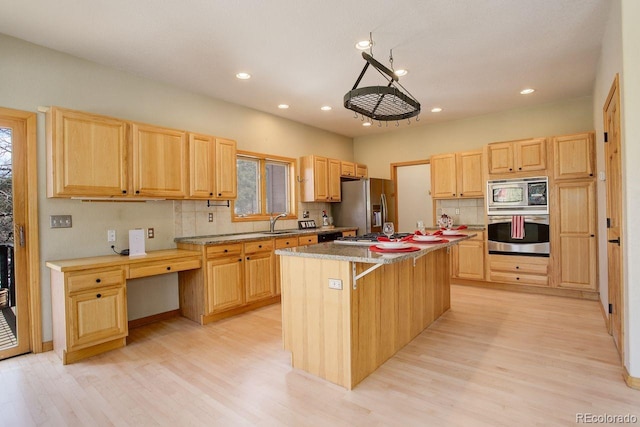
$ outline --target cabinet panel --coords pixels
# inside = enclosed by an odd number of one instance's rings
[[[501,255],[489,255],[489,280],[498,282],[539,286],[549,286],[549,258],[543,257],[511,256]]]
[[[352,162],[341,161],[341,176],[346,177],[355,177],[356,173],[355,164]]]
[[[298,244],[301,246],[315,244],[319,243],[318,242],[318,237],[317,235],[314,235],[310,236],[299,236],[298,239]]]
[[[453,247],[454,265],[454,277],[467,279],[484,280],[484,241],[466,240]]]
[[[221,199],[235,199],[237,196],[237,171],[236,154],[237,150],[235,141],[226,139],[216,138],[215,141],[215,197]]]
[[[177,260],[166,260],[150,262],[146,262],[138,265],[133,265],[129,267],[129,271],[128,278],[132,279],[136,278],[145,277],[173,272],[177,272],[199,268],[201,266],[201,262],[199,258],[195,258],[190,260],[181,259]]]
[[[246,303],[273,296],[275,292],[274,272],[273,265],[274,256],[272,252],[261,253],[263,252],[246,256],[245,273],[246,273],[245,280]]]
[[[477,151],[457,153],[457,192],[460,197],[484,197],[485,182],[483,177],[484,159],[482,150]]]
[[[593,133],[582,133],[580,134],[555,137],[552,142],[553,146],[554,160],[554,176],[555,180],[559,180],[583,178],[589,178],[593,176],[595,168],[594,162],[595,158],[594,151],[594,137]]]
[[[134,123],[132,127],[133,155],[133,185],[135,194],[143,196],[179,198],[183,198],[186,194],[187,172],[187,141],[185,132]]]
[[[509,142],[504,143],[494,143],[488,145],[488,151],[489,173],[494,174],[509,173],[513,172],[513,144]]]
[[[126,336],[128,332],[126,316],[126,291],[123,283],[121,286],[80,293],[69,297],[69,314],[71,322],[71,327],[69,331],[69,340],[68,351],[76,350],[80,348],[97,344]]]
[[[245,254],[258,252],[273,251],[274,247],[274,240],[260,240],[262,241],[249,242],[244,244],[244,250]]]
[[[198,198],[209,199],[213,198],[214,194],[215,166],[214,162],[215,156],[215,141],[213,137],[204,135],[189,134],[189,173],[190,177],[189,194],[190,198]]]
[[[211,313],[228,309],[240,306],[244,303],[243,286],[243,266],[242,258],[238,257],[226,257],[224,258],[214,259],[207,261],[207,273],[206,305],[207,313]]]
[[[449,154],[431,156],[431,174],[432,196],[434,198],[449,198],[456,197],[457,193],[456,158],[454,153]]]
[[[368,166],[366,165],[360,164],[356,164],[356,176],[359,178],[367,178],[368,176]]]
[[[518,172],[523,172],[539,170],[546,170],[546,139],[532,139],[534,140],[519,141],[515,143],[515,161]]]
[[[69,274],[67,280],[67,292],[70,293],[80,292],[88,290],[101,289],[105,287],[116,286],[124,284],[125,278],[124,270],[121,268],[111,268],[113,269],[91,270],[86,272],[72,273]]]
[[[127,194],[128,186],[126,155],[126,123],[121,120],[75,111],[51,107],[47,122],[48,197],[69,196],[120,196]]]
[[[330,202],[337,202],[341,201],[341,186],[340,175],[341,165],[340,161],[333,159],[328,159],[328,168],[329,174],[328,178],[329,198]]]

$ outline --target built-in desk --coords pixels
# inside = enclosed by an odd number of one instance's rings
[[[202,268],[201,252],[181,249],[149,251],[147,255],[130,257],[117,255],[103,256],[45,262],[51,270],[51,282],[54,349],[62,359],[64,365],[113,349],[125,346],[128,333],[126,289],[126,280]]]

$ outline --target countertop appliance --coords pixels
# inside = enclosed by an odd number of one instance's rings
[[[394,181],[375,178],[369,178],[353,181],[342,181],[341,186],[341,192],[342,202],[333,204],[332,211],[334,223],[341,226],[358,227],[357,234],[362,235],[374,232],[381,233],[384,222],[395,222],[395,190]]]
[[[369,246],[378,242],[378,237],[387,237],[382,233],[373,232],[375,233],[368,233],[363,235],[355,236],[349,236],[339,237],[333,242],[336,244],[352,245],[356,245]],[[397,233],[390,236],[395,239],[400,239],[411,234],[409,233]]]
[[[548,177],[533,177],[529,178],[494,180],[487,181],[487,211],[488,215],[504,215],[549,214],[548,195]]]
[[[340,231],[331,231],[327,232],[322,232],[318,234],[318,241],[319,243],[324,242],[330,242],[335,240],[338,238],[342,238],[342,232]]]

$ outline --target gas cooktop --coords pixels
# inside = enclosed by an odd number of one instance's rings
[[[364,235],[356,236],[351,236],[339,237],[333,242],[337,244],[354,245],[370,245],[378,241],[378,237],[387,237],[382,233],[369,233]],[[412,233],[397,233],[391,236],[392,239],[397,239],[405,237]]]

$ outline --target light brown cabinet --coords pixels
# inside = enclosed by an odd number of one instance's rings
[[[191,133],[189,137],[189,199],[235,199],[237,195],[236,142],[232,140],[223,139],[212,136],[195,134]]]
[[[356,167],[355,163],[351,162],[341,161],[341,175],[342,177],[351,178],[355,178],[356,176]]]
[[[273,252],[274,248],[273,240],[270,240],[244,244],[245,262],[245,299],[247,303],[274,296],[276,294],[275,283],[274,260],[275,256]]]
[[[303,236],[299,236],[298,239],[298,246],[304,246],[308,245],[317,244],[318,242],[318,235],[305,235]]]
[[[306,202],[337,202],[341,201],[340,177],[341,171],[341,161],[320,156],[311,155],[300,158],[300,166],[302,179],[301,188],[301,201]]]
[[[432,198],[480,198],[484,196],[484,191],[483,164],[484,158],[482,150],[465,152],[453,153],[432,156],[430,161],[431,165],[431,174]]]
[[[47,197],[66,197],[92,195],[99,197],[110,197],[127,195],[128,191],[127,136],[127,122],[118,119],[54,107],[47,112]]]
[[[452,278],[468,279],[473,280],[484,280],[485,274],[484,270],[485,262],[485,244],[484,233],[481,231],[464,233],[465,234],[476,233],[471,239],[462,241],[452,247],[451,256]]]
[[[243,269],[244,265],[240,245],[236,245],[238,249],[237,253],[231,250],[224,255],[219,255],[209,258],[206,263],[206,288],[205,292],[206,308],[206,314],[212,314],[244,305],[243,278]]]
[[[555,192],[556,196],[555,211],[551,213],[556,219],[557,224],[552,233],[551,247],[556,259],[556,287],[561,288],[597,291],[597,252],[596,229],[596,192],[595,183],[593,179],[574,182],[560,182],[556,184]]]
[[[553,163],[554,167],[554,177],[555,181],[573,179],[588,179],[594,176],[595,167],[594,163],[595,159],[594,148],[594,133],[581,133],[578,134],[554,137],[552,140],[553,153],[554,159]]]
[[[368,176],[368,166],[363,164],[360,164],[356,163],[356,177],[359,178],[367,178]]]
[[[489,255],[489,280],[495,282],[548,287],[550,285],[549,280],[549,259],[544,257],[513,256],[503,255]]]
[[[507,174],[519,172],[544,171],[547,167],[547,153],[546,149],[547,141],[544,137],[532,139],[488,144],[488,154],[489,174]]]

